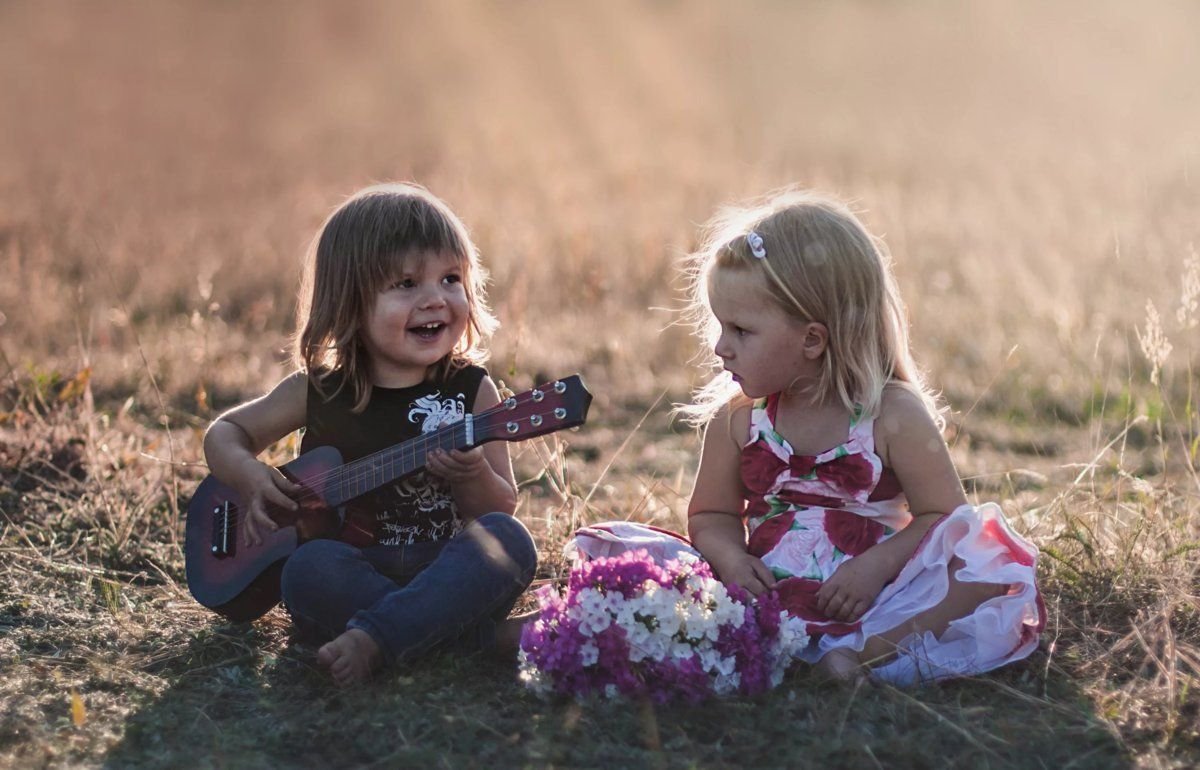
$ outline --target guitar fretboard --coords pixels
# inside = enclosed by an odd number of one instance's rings
[[[413,472],[425,466],[429,452],[436,449],[449,450],[465,448],[471,445],[468,436],[468,423],[463,421],[420,436],[342,466],[332,473],[325,490],[325,497],[329,507],[335,507]],[[475,443],[481,439],[476,434]]]
[[[430,451],[471,448],[493,440],[518,441],[583,424],[592,397],[583,386],[579,375],[574,375],[509,398],[499,404],[454,423],[338,467],[319,478],[310,479],[311,494],[321,499],[324,505],[335,507],[425,467]]]

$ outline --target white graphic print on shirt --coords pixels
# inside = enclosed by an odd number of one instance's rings
[[[425,396],[416,400],[408,416],[409,421],[413,423],[423,420],[421,429],[422,433],[429,433],[443,426],[456,423],[464,419],[465,413],[464,395],[460,393],[456,398],[449,398],[439,401],[440,392]]]
[[[422,471],[399,480],[392,485],[398,511],[381,511],[379,518],[379,545],[405,545],[424,540],[441,540],[452,536],[458,532],[462,525],[447,483]],[[413,423],[421,423],[421,434],[427,434],[463,420],[465,416],[465,394],[459,393],[454,397],[442,399],[439,392],[421,397],[411,404],[407,419]]]

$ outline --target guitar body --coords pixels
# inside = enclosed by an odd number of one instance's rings
[[[251,621],[263,615],[280,601],[280,577],[286,559],[305,541],[320,538],[336,539],[361,547],[376,542],[374,514],[348,503],[372,490],[423,468],[429,451],[471,448],[490,441],[517,441],[584,424],[592,397],[576,374],[509,398],[488,410],[344,465],[342,455],[334,447],[318,447],[278,469],[303,489],[293,497],[300,506],[295,512],[274,507],[269,513],[280,528],[264,535],[259,546],[246,546],[241,526],[242,506],[236,491],[210,475],[199,485],[187,508],[185,547],[186,574],[189,589],[199,603],[234,621]]]
[[[342,465],[341,454],[334,447],[320,447],[279,468],[284,475],[313,493],[303,499],[299,511],[271,510],[272,518],[281,526],[274,532],[265,534],[260,546],[246,546],[240,529],[241,503],[235,490],[210,476],[200,484],[188,506],[185,542],[186,577],[190,591],[199,603],[234,621],[248,621],[262,616],[280,601],[280,576],[284,562],[302,543],[315,538],[339,536],[342,522],[339,513],[325,504],[327,498],[320,480]]]

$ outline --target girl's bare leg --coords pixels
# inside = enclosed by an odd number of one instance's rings
[[[1006,594],[1009,590],[1007,585],[989,583],[961,582],[954,577],[955,573],[964,566],[963,561],[955,556],[948,565],[949,583],[947,594],[943,601],[890,630],[868,639],[859,655],[861,661],[874,665],[886,662],[896,655],[898,642],[913,633],[931,632],[938,638],[947,629],[951,621],[967,616],[987,600]]]
[[[817,672],[825,679],[839,681],[853,681],[863,676],[863,670],[859,654],[849,648],[833,649],[819,660],[816,666]]]

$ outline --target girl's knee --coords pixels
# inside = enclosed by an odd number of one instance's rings
[[[533,538],[525,526],[513,516],[500,512],[494,512],[478,517],[463,534],[471,533],[471,527],[477,528],[473,534],[486,552],[496,561],[511,564],[512,570],[520,575],[520,579],[527,583],[531,580],[537,564],[537,551]]]

